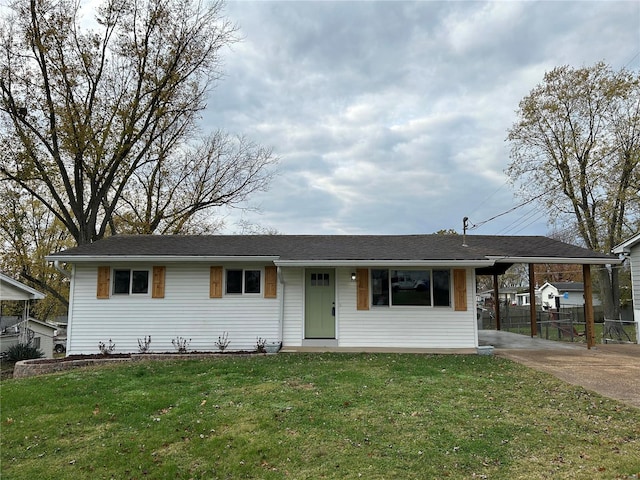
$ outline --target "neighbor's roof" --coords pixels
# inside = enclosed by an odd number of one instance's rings
[[[0,272],[0,300],[18,300],[41,299],[45,298],[44,294]]]
[[[452,264],[482,267],[502,263],[571,263],[602,264],[619,263],[618,257],[595,252],[541,236],[466,236],[466,246],[461,235],[219,235],[200,236],[118,235],[50,255],[46,259],[73,263],[103,261],[229,261],[233,260],[254,261],[261,260],[272,261],[277,265],[381,265]]]
[[[584,291],[584,282],[545,282],[545,284],[540,287],[541,291],[546,285],[554,287],[559,291],[571,291],[580,292]]]
[[[616,254],[630,253],[632,247],[640,243],[640,232],[630,238],[624,242],[616,246],[611,251]]]

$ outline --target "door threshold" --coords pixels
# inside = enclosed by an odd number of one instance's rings
[[[338,347],[338,339],[332,339],[326,338],[328,339],[302,339],[302,346],[307,347]]]

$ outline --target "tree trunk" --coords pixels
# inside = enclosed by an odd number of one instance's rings
[[[626,335],[620,321],[620,297],[618,269],[614,268],[610,270],[605,265],[598,269],[598,274],[600,289],[600,295],[603,306],[604,314],[604,336],[608,338],[614,338],[621,339]]]

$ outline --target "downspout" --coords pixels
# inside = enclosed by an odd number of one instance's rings
[[[279,308],[279,340],[281,349],[283,345],[284,327],[284,305],[285,287],[285,283],[281,268],[279,265],[277,268],[277,275],[279,282],[282,286],[282,289],[280,297]]]
[[[60,264],[59,260],[55,260],[54,263],[54,268],[59,272],[65,276],[65,277],[70,279],[72,277],[71,273],[61,267]]]

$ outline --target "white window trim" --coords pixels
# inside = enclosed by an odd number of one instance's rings
[[[258,297],[263,295],[264,291],[264,278],[265,276],[263,267],[240,267],[236,268],[230,267],[225,267],[223,273],[223,288],[224,296],[237,297],[243,296],[254,297]],[[241,283],[242,287],[242,292],[235,293],[231,293],[227,292],[227,272],[230,271],[238,271],[238,270],[242,271],[242,279]],[[245,292],[245,271],[260,271],[260,288],[259,292],[253,292],[249,293]]]
[[[133,297],[138,298],[150,297],[152,288],[152,273],[151,269],[147,268],[121,267],[113,267],[111,270],[111,275],[112,281],[110,282],[111,296],[121,298]],[[130,271],[129,285],[129,289],[128,293],[115,293],[115,272],[126,270]],[[147,271],[147,293],[132,293],[133,281],[133,271],[138,272]]]

